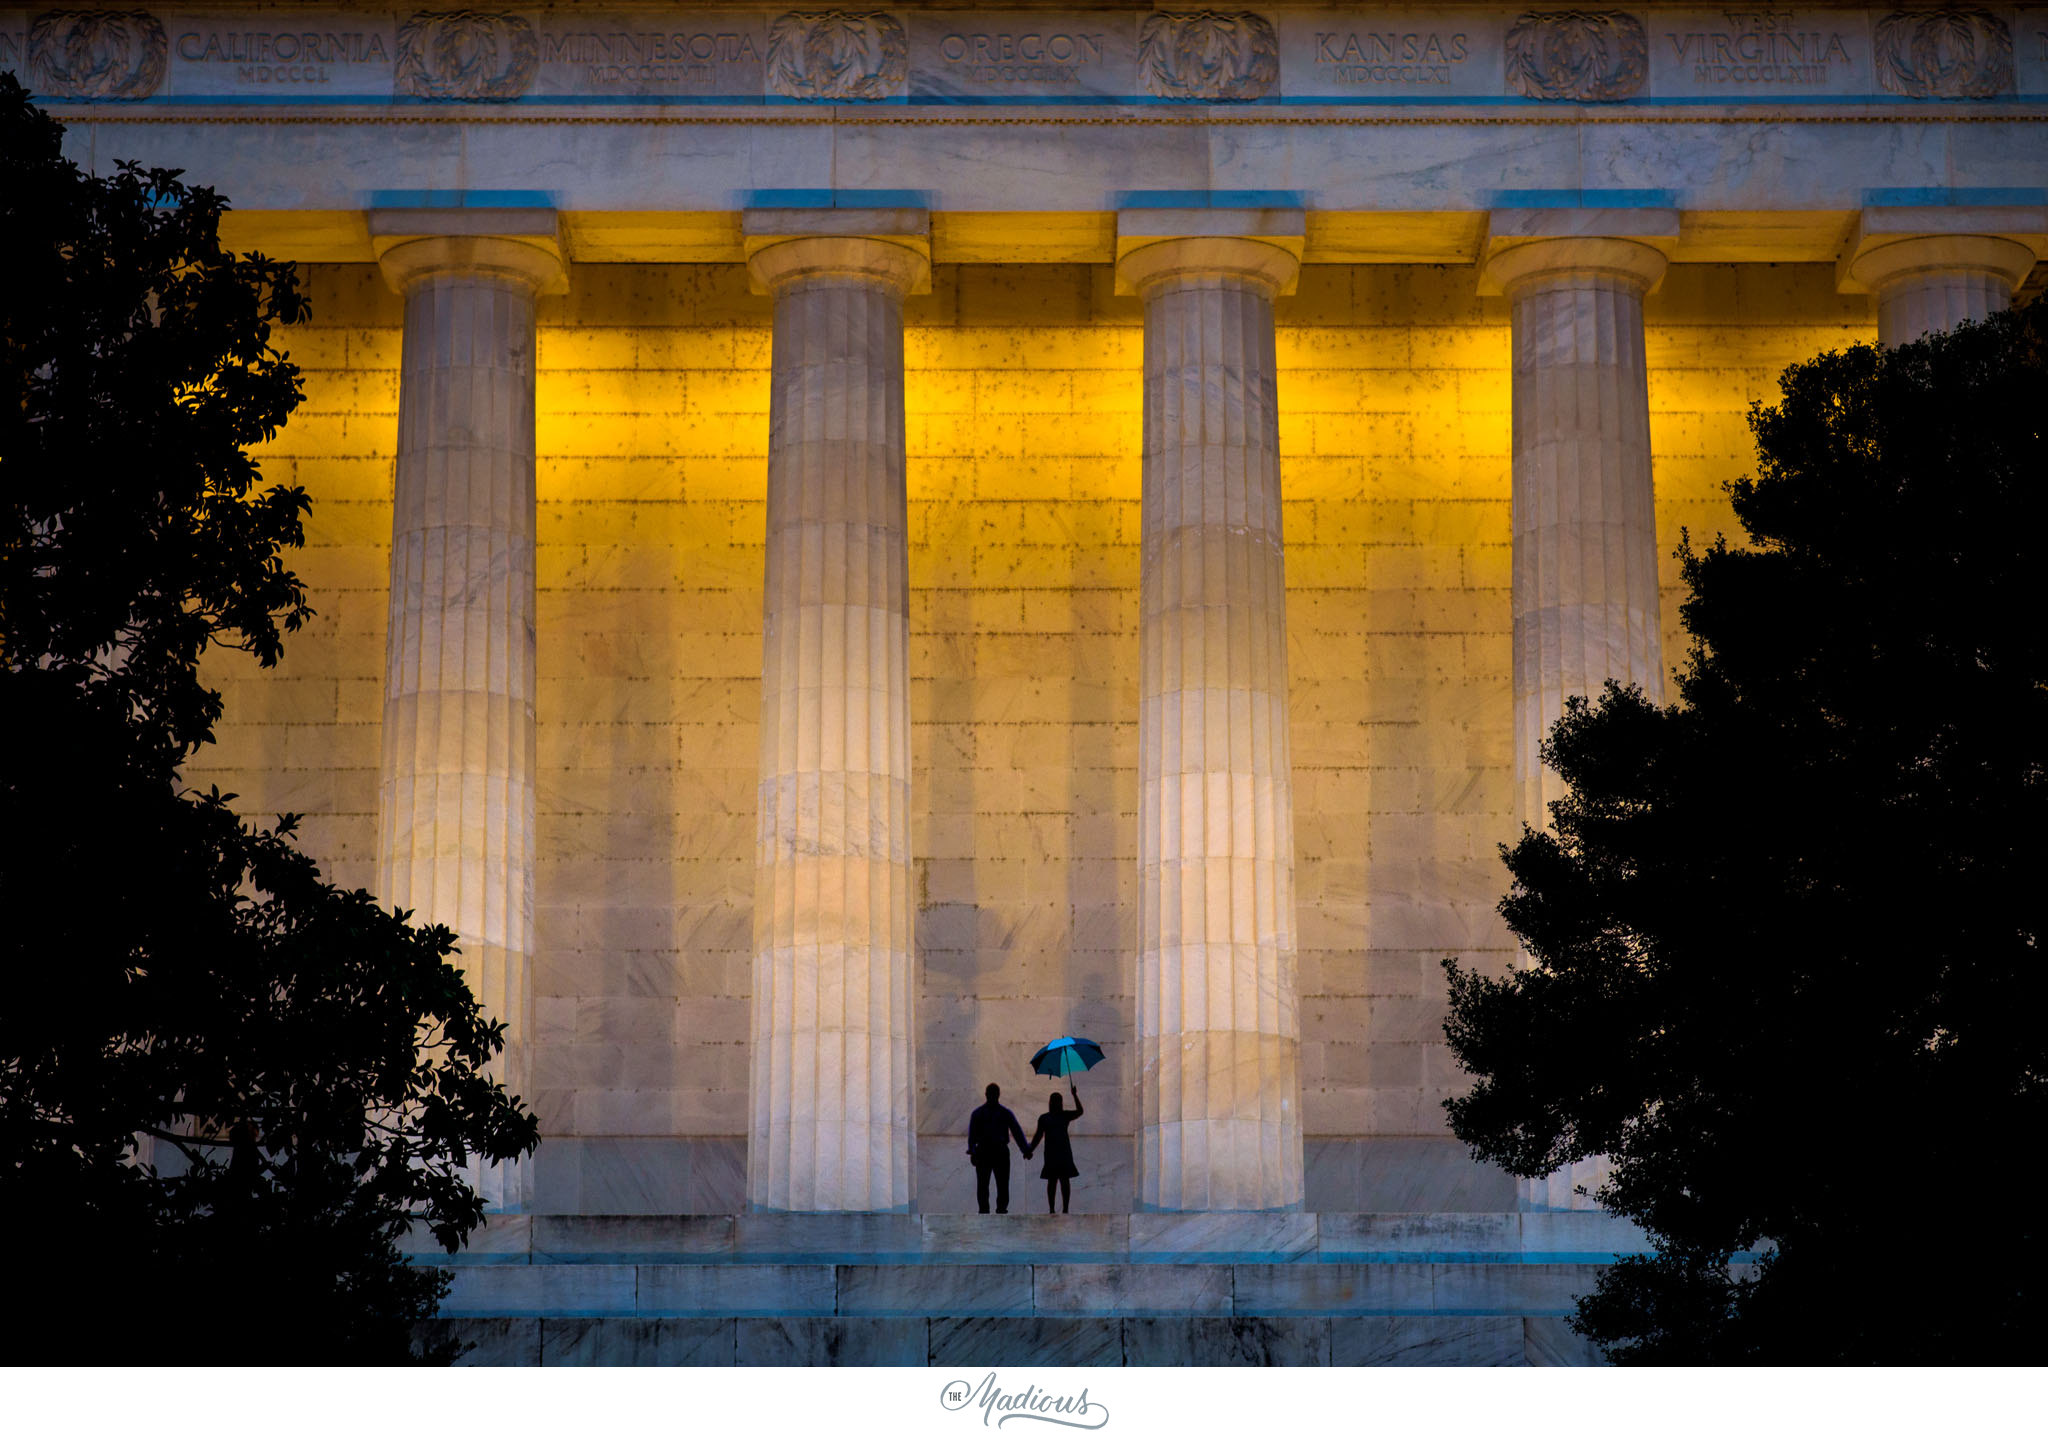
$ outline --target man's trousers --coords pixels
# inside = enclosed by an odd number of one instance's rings
[[[1009,1200],[1010,1161],[1005,1155],[997,1161],[976,1164],[977,1196],[979,1211],[985,1214],[990,1212],[989,1188],[992,1174],[994,1179],[996,1191],[996,1213],[1007,1213]]]

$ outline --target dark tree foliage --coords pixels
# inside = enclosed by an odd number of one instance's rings
[[[297,370],[272,347],[273,329],[305,314],[292,266],[220,248],[221,199],[163,169],[90,177],[60,157],[60,129],[0,75],[0,225],[11,263],[0,306],[0,714],[5,729],[0,946],[10,985],[0,1005],[0,1218],[23,1253],[9,1265],[16,1361],[398,1361],[452,1356],[447,1340],[411,1348],[411,1324],[435,1307],[447,1277],[402,1260],[394,1239],[418,1220],[452,1249],[481,1221],[482,1203],[460,1176],[465,1160],[510,1158],[537,1143],[533,1120],[482,1069],[503,1042],[447,959],[453,940],[328,884],[291,842],[290,817],[268,832],[244,826],[222,795],[182,790],[179,764],[211,736],[221,699],[199,681],[198,660],[212,647],[240,648],[268,667],[311,612],[281,553],[301,543],[302,490],[265,486],[244,448],[274,434],[301,398]]]
[[[1597,704],[1572,703],[1543,753],[1569,784],[1551,834],[1527,833],[1505,857],[1515,881],[1502,909],[1533,965],[1500,979],[1452,972],[1448,1039],[1477,1085],[1447,1105],[1454,1130],[1482,1157],[1526,1177],[1599,1153],[1615,1162],[1605,1204],[1648,1229],[1660,1256],[1617,1264],[1581,1304],[1577,1325],[1619,1361],[1703,1363],[2030,1362],[2038,1360],[2044,1247],[2032,1216],[2048,1102],[2040,873],[2048,863],[2048,567],[2040,537],[2048,518],[2048,312],[2041,304],[1890,352],[1860,346],[1789,369],[1779,406],[1753,412],[1760,474],[1731,488],[1750,547],[1682,548],[1691,650],[1668,709],[1611,685]],[[1763,1258],[1730,1271],[1729,1255],[1756,1245]]]

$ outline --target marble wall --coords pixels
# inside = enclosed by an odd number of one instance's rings
[[[534,1097],[546,1138],[539,1171],[554,1206],[709,1209],[730,1181],[745,1120],[770,312],[737,265],[585,265],[566,298],[541,300],[538,394],[538,840]],[[1105,1199],[1128,1185],[1135,941],[1140,313],[1101,265],[939,266],[932,294],[906,303],[914,843],[918,910],[920,1203],[966,1201],[963,1121],[985,1081],[1001,1080],[1028,1126],[1049,1086],[1026,1072],[1030,1050],[1061,1032],[1099,1039],[1111,1061],[1082,1085]],[[1509,351],[1506,301],[1476,298],[1470,267],[1311,265],[1277,309],[1309,1206],[1484,1207],[1498,1194],[1445,1137],[1439,1101],[1461,1086],[1440,1036],[1443,955],[1498,969],[1510,961],[1496,844],[1512,836],[1509,603]],[[287,340],[306,373],[307,403],[263,456],[268,476],[305,484],[314,502],[298,569],[320,614],[269,674],[229,655],[208,667],[227,700],[219,742],[192,762],[190,779],[241,793],[244,812],[303,811],[303,842],[343,884],[372,881],[400,335],[400,304],[369,265],[311,269],[314,321]],[[1720,484],[1748,470],[1747,409],[1787,363],[1873,334],[1868,299],[1837,296],[1830,267],[1678,264],[1645,308],[1666,660],[1680,659],[1674,545],[1732,527]]]

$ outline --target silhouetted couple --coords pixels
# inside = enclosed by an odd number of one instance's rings
[[[1040,1176],[1046,1181],[1048,1213],[1069,1211],[1072,1178],[1077,1176],[1067,1126],[1084,1113],[1077,1091],[1070,1082],[1075,1108],[1066,1112],[1060,1094],[1051,1094],[1047,1113],[1040,1116],[1033,1138],[1027,1143],[1015,1115],[999,1103],[1000,1087],[992,1083],[986,1087],[986,1103],[972,1111],[968,1134],[968,1155],[976,1170],[978,1208],[984,1215],[990,1211],[989,1187],[992,1176],[995,1184],[997,1213],[1009,1212],[1009,1145],[1012,1138],[1028,1161],[1042,1141],[1047,1152]]]

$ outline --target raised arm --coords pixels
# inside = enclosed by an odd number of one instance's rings
[[[1085,1112],[1076,1088],[1070,1081],[1070,1093],[1072,1097],[1073,1105],[1072,1117],[1078,1119]]]

